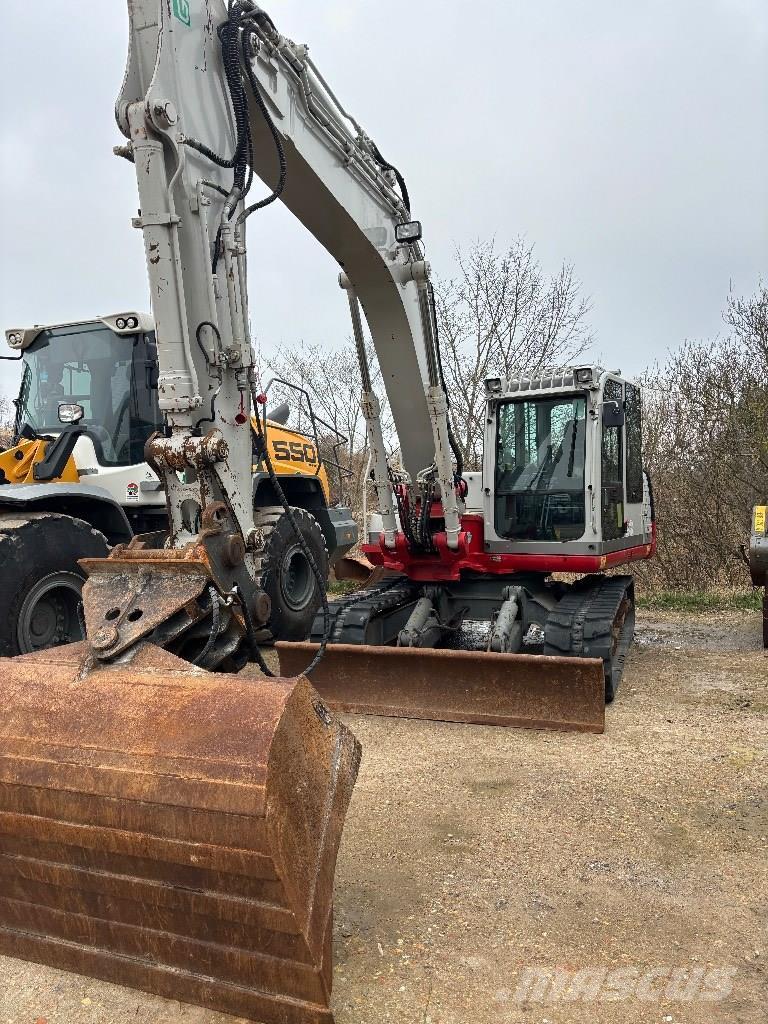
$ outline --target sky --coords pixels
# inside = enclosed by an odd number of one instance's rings
[[[724,331],[721,315],[729,291],[749,295],[768,274],[768,6],[765,0],[392,0],[264,0],[263,4],[283,34],[310,45],[312,56],[338,95],[408,181],[414,217],[421,219],[431,267],[442,278],[454,274],[456,249],[493,237],[501,249],[520,234],[533,244],[546,272],[569,262],[591,298],[595,351],[607,364],[635,374],[687,338],[712,338]],[[129,225],[137,204],[132,166],[112,155],[112,146],[122,141],[112,115],[127,53],[126,0],[74,0],[49,5],[32,21],[28,0],[2,0],[0,7],[0,329],[69,320],[149,305],[141,234]],[[348,310],[332,259],[278,203],[249,220],[249,293],[254,330],[265,353],[302,339],[335,347],[349,334]],[[16,392],[17,367],[0,362],[0,394]]]

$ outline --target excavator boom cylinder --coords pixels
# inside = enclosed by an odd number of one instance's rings
[[[266,680],[210,674],[146,643],[122,663],[92,667],[87,644],[78,644],[0,662],[5,704],[0,727],[0,951],[270,1024],[330,1024],[332,891],[336,853],[361,751],[351,733],[332,718],[306,678]]]

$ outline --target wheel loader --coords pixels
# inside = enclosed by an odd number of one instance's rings
[[[768,504],[754,506],[752,516],[752,524],[749,547],[747,553],[747,562],[750,572],[752,583],[755,587],[763,587],[762,612],[762,636],[764,648],[768,649]]]
[[[84,576],[78,559],[105,556],[113,545],[130,541],[135,534],[154,534],[159,545],[167,532],[166,500],[157,476],[144,459],[144,447],[151,434],[164,427],[157,401],[157,350],[153,319],[145,313],[125,312],[88,321],[5,331],[8,344],[22,362],[23,374],[16,406],[13,446],[0,454],[0,656],[27,653],[83,639],[79,613]],[[330,436],[333,429],[315,416],[308,394],[295,387],[313,432],[312,438],[285,427],[291,408],[284,402],[268,416],[270,454],[286,495],[325,578],[357,541],[357,528],[349,508],[332,504],[328,473],[320,454],[318,431]],[[262,585],[271,599],[271,616],[259,640],[305,640],[321,602],[320,590],[262,463],[254,465],[253,488],[255,523],[266,535],[261,567]],[[291,394],[291,382],[281,382],[283,394]]]
[[[129,0],[129,56],[115,117],[125,140],[114,151],[133,166],[157,344],[157,406],[163,423],[142,449],[166,499],[165,540],[140,532],[102,557],[83,558],[85,640],[0,661],[6,708],[0,724],[0,951],[148,990],[270,1024],[331,1024],[332,886],[336,853],[360,758],[360,746],[332,708],[444,720],[600,732],[632,637],[634,602],[631,576],[603,573],[654,553],[655,531],[650,484],[642,469],[640,395],[621,375],[589,364],[487,380],[483,470],[467,473],[451,430],[429,264],[404,177],[339,100],[304,46],[291,42],[253,0]],[[362,401],[377,505],[364,548],[381,575],[378,584],[335,605],[324,599],[313,643],[278,644],[286,676],[274,677],[258,643],[272,612],[260,569],[268,539],[253,510],[254,449],[317,582],[323,577],[278,474],[251,345],[247,276],[248,220],[281,201],[336,260],[349,307],[362,378]],[[400,460],[390,461],[366,352],[363,318],[367,321],[395,425]],[[58,403],[58,418],[79,419],[81,402]],[[251,192],[257,178],[270,190],[259,198]],[[292,278],[286,268],[286,298],[294,302]]]

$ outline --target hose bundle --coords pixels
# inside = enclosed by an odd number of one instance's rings
[[[275,201],[283,192],[286,180],[287,166],[283,142],[261,94],[251,66],[255,53],[251,29],[252,25],[266,22],[274,29],[267,15],[247,0],[230,0],[227,19],[218,29],[224,72],[235,121],[236,146],[232,157],[222,156],[197,139],[186,137],[184,143],[221,168],[233,168],[233,182],[225,203],[223,217],[230,221],[239,202],[245,199],[252,187],[254,175],[253,146],[246,88],[246,78],[254,99],[268,127],[274,142],[278,161],[278,182],[270,195],[246,207],[237,218],[236,227],[244,222],[251,214]],[[220,224],[216,237],[212,259],[212,271],[216,273],[221,245],[222,226]]]

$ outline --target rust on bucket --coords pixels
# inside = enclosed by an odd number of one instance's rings
[[[207,673],[147,643],[128,662],[91,667],[86,643],[0,661],[5,710],[0,723],[0,951],[270,1024],[330,1024],[332,891],[337,849],[360,758],[360,747],[350,732],[329,714],[306,678],[265,680]]]

